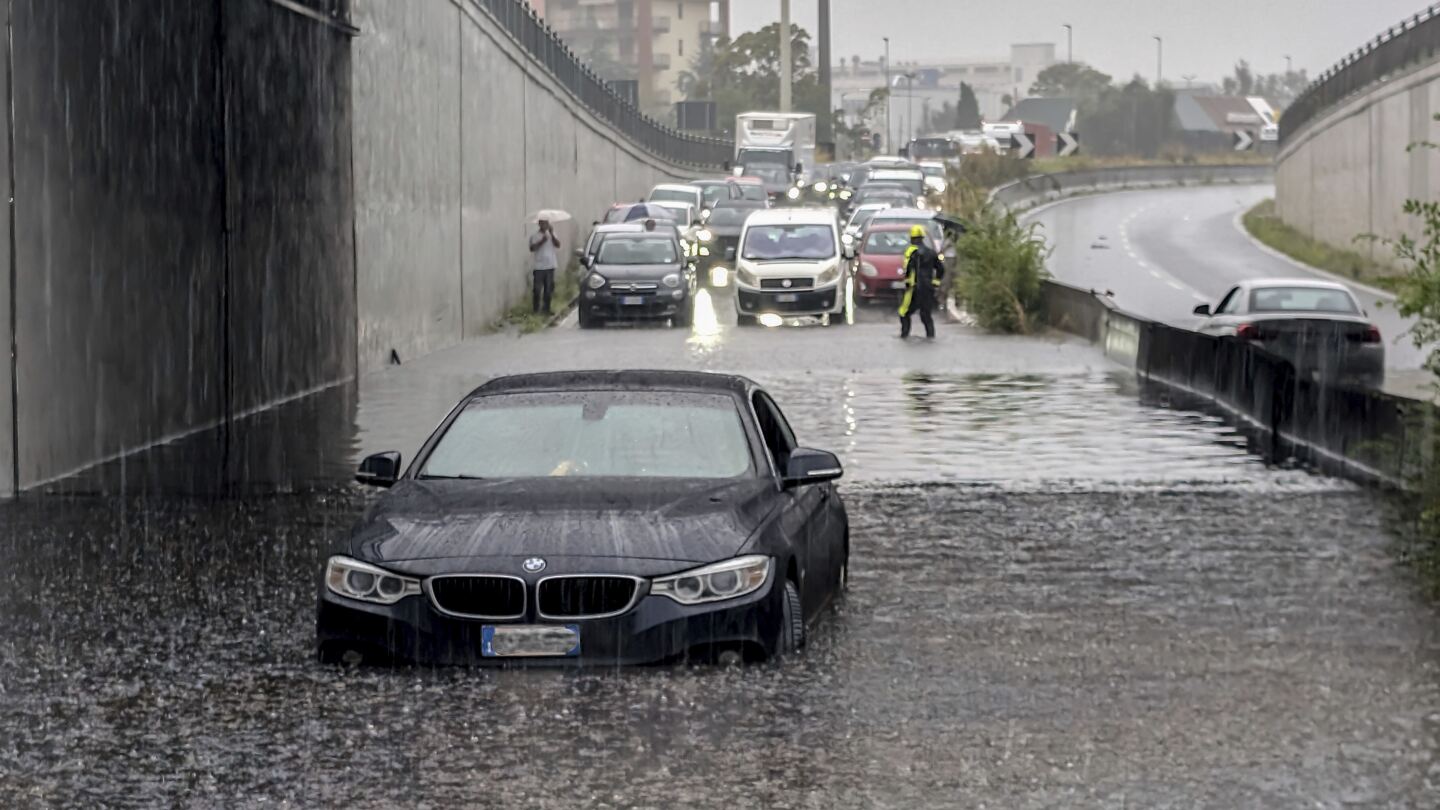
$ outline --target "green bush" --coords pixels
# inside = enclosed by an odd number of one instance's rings
[[[958,267],[954,287],[956,297],[984,329],[1008,333],[1029,333],[1035,326],[1040,305],[1041,283],[1047,276],[1045,266],[1048,250],[1037,224],[1021,225],[1013,214],[998,207],[986,205],[969,222],[970,227],[957,243]]]

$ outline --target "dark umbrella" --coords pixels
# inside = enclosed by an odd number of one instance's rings
[[[672,219],[675,215],[663,207],[646,203],[637,203],[629,209],[624,218],[623,222],[630,222],[639,220],[661,218]]]

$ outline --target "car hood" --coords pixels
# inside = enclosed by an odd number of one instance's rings
[[[703,563],[733,556],[780,501],[774,483],[765,479],[706,480],[541,478],[487,481],[403,480],[376,502],[350,536],[344,550],[355,558],[376,563],[482,557],[549,556],[627,558]]]
[[[671,264],[639,265],[616,265],[596,264],[593,271],[608,279],[641,280],[658,281],[668,274],[681,272],[681,265],[677,263]]]
[[[903,255],[885,254],[866,254],[862,253],[859,258],[863,262],[868,263],[875,267],[880,273],[890,275],[903,275],[902,261]]]
[[[772,277],[792,277],[815,276],[824,268],[828,267],[836,261],[835,257],[822,260],[805,260],[793,262],[787,261],[766,261],[744,260],[745,267],[754,272],[757,276]]]

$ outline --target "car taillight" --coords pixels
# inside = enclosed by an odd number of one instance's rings
[[[1375,325],[1368,325],[1362,338],[1362,343],[1380,343],[1382,339],[1380,332]]]
[[[1259,329],[1254,324],[1241,324],[1236,327],[1236,337],[1247,340],[1261,340]]]

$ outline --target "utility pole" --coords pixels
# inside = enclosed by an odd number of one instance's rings
[[[790,0],[780,0],[780,36],[779,49],[780,71],[780,90],[779,97],[780,111],[786,113],[791,112],[792,106],[791,94],[792,90],[793,68],[791,53],[790,14]]]
[[[819,78],[824,100],[825,107],[820,110],[818,140],[827,143],[834,142],[832,87],[830,0],[818,0],[818,34]]]
[[[1067,31],[1067,64],[1073,64],[1073,26],[1070,24],[1062,24],[1062,27]]]
[[[1163,81],[1163,40],[1161,36],[1157,35],[1153,37],[1157,44],[1157,70],[1156,89],[1160,87]]]
[[[885,109],[885,126],[886,130],[885,143],[887,153],[893,151],[893,136],[891,124],[891,115],[890,58],[889,37],[883,37],[885,48],[885,52],[882,67],[884,77]]]
[[[907,117],[906,115],[908,137],[904,140],[907,146],[915,137],[915,123],[913,117],[913,81],[917,74],[912,71],[905,74],[904,75],[907,80]]]

